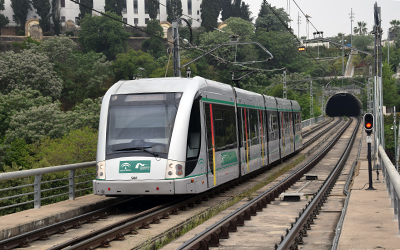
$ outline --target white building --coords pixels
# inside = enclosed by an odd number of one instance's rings
[[[145,26],[149,18],[147,11],[147,0],[125,0],[125,7],[123,11],[123,20],[132,25]],[[181,0],[182,2],[183,18],[188,20],[192,17],[192,27],[199,27],[201,23],[200,14],[200,10],[201,0]],[[66,21],[70,20],[76,23],[80,12],[79,5],[69,0],[60,0],[60,13],[62,24],[63,26]],[[9,18],[10,22],[7,26],[16,26],[13,10],[11,7],[11,0],[5,0],[5,9],[2,13]],[[166,5],[168,0],[160,0],[160,5],[159,14],[157,18],[161,21],[167,21],[167,14]],[[104,13],[105,0],[93,0],[93,8]],[[40,18],[34,9],[28,12],[27,20],[34,18]]]

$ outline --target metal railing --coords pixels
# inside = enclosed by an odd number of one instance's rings
[[[35,209],[40,208],[43,200],[48,200],[47,203],[52,203],[69,198],[69,200],[74,200],[77,193],[84,194],[86,190],[92,189],[92,183],[95,173],[95,167],[96,161],[80,163],[58,166],[41,168],[10,172],[0,173],[0,212],[4,214],[3,210],[15,208],[15,211],[21,211],[15,207],[32,204]],[[50,198],[54,202],[49,202]]]
[[[382,163],[382,171],[390,198],[391,198],[391,204],[393,207],[395,216],[397,215],[399,234],[400,232],[400,176],[394,165],[392,163],[386,154],[385,150],[384,149],[380,144],[379,146],[379,156],[381,157]]]
[[[45,204],[47,204],[69,199],[74,200],[78,194],[86,194],[91,192],[84,192],[92,189],[92,181],[95,175],[95,167],[96,161],[80,163],[58,166],[41,168],[10,172],[0,173],[0,215],[19,211],[31,208],[33,202],[33,208],[39,209],[42,205],[42,201],[46,200]],[[302,128],[315,124],[323,120],[324,116],[320,116],[302,121]]]
[[[323,120],[325,118],[322,115],[321,116],[315,117],[305,120],[301,122],[301,127],[304,128],[315,124]]]

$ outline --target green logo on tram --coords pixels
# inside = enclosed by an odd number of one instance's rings
[[[151,161],[120,161],[119,168],[119,173],[150,173],[150,171]]]
[[[230,152],[225,152],[221,153],[221,165],[223,165],[235,163],[239,160],[237,160],[237,155],[235,151],[228,151]]]

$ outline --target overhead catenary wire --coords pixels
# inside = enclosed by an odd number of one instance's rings
[[[292,32],[291,28],[289,28],[279,15],[276,12],[270,4],[265,0],[263,0],[264,4],[266,4],[273,13],[278,19],[281,23],[294,38],[301,44],[301,42],[299,38]],[[311,54],[310,52],[306,50],[307,54],[311,57],[309,58],[316,60]]]
[[[229,32],[227,32],[222,30],[209,25],[206,25],[206,26],[211,28],[220,32],[229,34],[235,36],[237,35]],[[201,23],[200,21],[194,18],[182,13],[182,16],[184,16],[188,18],[197,22]],[[160,2],[159,1],[159,5],[161,5],[165,7],[166,9],[167,7],[167,6],[163,4]]]
[[[140,28],[127,23],[117,18],[111,16],[103,12],[99,11],[84,4],[76,0],[70,0],[70,1],[75,3],[86,8],[90,9],[90,10],[95,12],[106,17],[114,20],[128,26],[145,33],[151,36],[164,40],[164,38],[146,31],[146,30]],[[218,59],[222,63],[230,63],[236,66],[242,67],[251,70],[255,70],[265,72],[270,72],[274,71],[283,70],[284,68],[279,69],[265,70],[267,69],[252,68],[247,66],[241,65],[236,62],[236,63],[225,59],[210,53],[207,54],[214,57]],[[179,48],[184,49],[189,49],[190,47],[178,46]],[[204,53],[204,51],[198,48],[196,48],[197,46],[196,47],[192,47]],[[173,44],[175,43],[167,40],[168,43]],[[228,34],[230,33],[224,32]]]

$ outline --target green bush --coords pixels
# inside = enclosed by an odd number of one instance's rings
[[[23,30],[18,30],[17,35],[18,36],[25,36],[25,31]]]
[[[72,31],[66,31],[65,34],[67,36],[74,36],[74,32]]]

